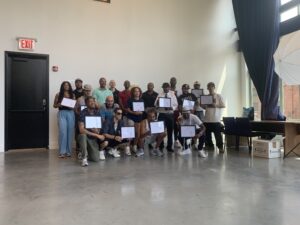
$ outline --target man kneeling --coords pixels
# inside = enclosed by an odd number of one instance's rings
[[[196,127],[195,136],[193,137],[194,141],[199,140],[198,148],[198,152],[199,156],[203,158],[207,157],[207,154],[203,151],[203,146],[205,142],[205,131],[206,129],[201,120],[195,115],[190,113],[190,110],[183,108],[182,112],[182,116],[178,117],[178,122],[180,126],[194,126]],[[181,130],[179,140],[184,149],[180,152],[181,155],[190,154],[191,152],[187,142],[190,141],[189,138],[182,137]]]
[[[123,139],[121,136],[121,129],[124,125],[122,118],[122,113],[123,113],[121,108],[115,108],[113,117],[108,119],[104,122],[103,133],[108,141],[108,147],[110,148],[108,153],[114,157],[118,158],[120,155],[117,149],[123,149],[125,150],[125,154],[129,156],[131,155],[130,148],[129,146],[130,142],[128,139]]]
[[[82,166],[88,166],[88,160],[97,162],[100,159],[105,159],[104,156],[104,149],[108,144],[107,140],[106,142],[105,140],[105,136],[100,134],[100,128],[87,128],[86,124],[87,118],[93,117],[97,117],[101,120],[100,114],[99,110],[95,107],[96,105],[95,100],[92,96],[88,96],[85,101],[87,108],[81,111],[80,115],[79,124],[79,130],[80,134],[78,136],[78,140],[80,148],[82,155]]]
[[[163,128],[163,131],[159,133],[152,133],[150,127],[150,123],[153,122],[157,122],[156,120],[156,116],[157,112],[156,112],[155,108],[149,108],[147,111],[147,118],[141,122],[141,135],[139,141],[139,145],[142,146],[145,144],[147,145],[151,144],[155,144],[155,148],[150,151],[150,154],[154,156],[163,156],[163,154],[159,148],[160,144],[162,143],[164,139],[167,135],[166,131]],[[161,120],[160,123],[162,122]]]

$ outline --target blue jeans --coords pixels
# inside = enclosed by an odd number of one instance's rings
[[[72,143],[74,138],[75,118],[74,111],[72,110],[59,110],[58,113],[58,117],[59,137],[59,154],[71,154],[72,150]]]

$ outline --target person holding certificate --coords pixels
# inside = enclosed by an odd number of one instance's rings
[[[143,145],[142,147],[138,142],[138,141],[140,137],[141,121],[144,119],[143,114],[145,110],[144,101],[141,97],[142,93],[141,89],[138,87],[133,87],[131,90],[131,97],[128,101],[127,116],[129,123],[133,123],[135,128],[136,136],[133,142],[133,151],[135,151],[137,156],[141,156],[144,155]]]
[[[104,149],[109,143],[105,140],[105,136],[100,134],[101,126],[102,128],[102,123],[100,113],[96,106],[96,102],[93,96],[88,96],[86,99],[86,106],[88,107],[81,111],[80,115],[79,124],[79,129],[80,133],[78,136],[78,140],[82,156],[82,166],[88,166],[88,160],[96,162],[100,160],[105,160]]]
[[[209,94],[213,96],[213,100],[212,104],[205,105],[201,105],[206,111],[204,119],[204,124],[207,130],[206,131],[206,141],[205,145],[210,148],[214,148],[214,145],[212,141],[212,133],[213,131],[216,140],[216,144],[218,148],[220,153],[223,153],[224,151],[223,141],[221,131],[221,123],[222,109],[226,107],[225,106],[224,101],[221,95],[216,93],[215,90],[215,85],[212,81],[207,84],[207,88],[209,92]]]
[[[163,156],[163,154],[159,148],[160,145],[163,141],[167,134],[164,127],[164,122],[162,121],[157,121],[156,118],[157,113],[155,108],[149,108],[147,111],[147,118],[141,122],[141,133],[139,141],[140,145],[144,145],[144,142],[149,145],[151,144],[155,144],[155,145],[154,149],[151,149],[150,154],[154,156]]]
[[[174,110],[178,109],[178,104],[176,96],[174,92],[170,90],[170,84],[168,83],[163,83],[162,88],[163,88],[163,92],[159,94],[155,102],[155,104],[158,108],[158,114],[159,112],[158,120],[160,121],[164,121],[167,129],[167,134],[168,138],[167,149],[169,153],[173,153],[174,152],[173,145],[173,140],[174,120]],[[163,149],[163,141],[160,146],[160,149]]]
[[[124,123],[122,119],[122,114],[123,112],[121,108],[115,108],[114,111],[114,115],[112,118],[105,120],[103,128],[103,133],[107,140],[108,140],[109,154],[115,157],[120,157],[120,155],[117,149],[124,149],[127,156],[131,155],[129,144],[130,146],[130,140],[128,139],[122,138],[122,134],[121,130],[123,126],[124,128]]]
[[[86,97],[91,96],[92,92],[92,86],[88,84],[85,84],[83,88],[83,96],[79,97],[76,101],[75,110],[75,131],[76,149],[77,156],[80,160],[81,158],[80,154],[79,148],[80,150],[79,144],[77,140],[77,138],[79,134],[79,130],[78,123],[80,114],[83,109],[86,108],[86,104],[85,101]],[[99,108],[99,106],[100,105],[96,104],[96,108]]]
[[[59,158],[71,157],[72,149],[72,144],[74,136],[75,121],[74,108],[76,102],[70,82],[65,81],[61,84],[59,93],[56,94],[54,101],[53,107],[59,109],[57,117],[58,119],[59,135],[58,139],[59,141]]]
[[[205,141],[205,131],[206,129],[202,122],[196,115],[192,114],[191,113],[190,109],[183,107],[182,111],[182,115],[178,118],[178,123],[181,129],[180,130],[179,140],[182,145],[185,148],[178,154],[182,155],[191,154],[191,151],[187,143],[187,140],[191,138],[196,142],[196,139],[200,140],[197,148],[198,150],[198,155],[203,158],[207,157],[207,155],[204,151],[203,148]]]

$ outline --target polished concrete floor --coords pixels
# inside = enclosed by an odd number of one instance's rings
[[[199,159],[196,155],[184,157],[169,155],[163,158],[152,158],[148,156],[141,158],[136,157],[116,159],[111,158],[106,161],[97,163],[90,163],[89,167],[84,168],[74,159],[58,159],[56,150],[15,150],[0,155],[0,225],[7,225],[68,225],[84,224],[89,225],[146,225],[150,224],[163,225],[200,225],[228,225],[300,225],[300,161],[295,158],[281,159],[250,158],[245,149],[239,152],[232,150],[220,155],[216,152],[210,151],[207,159]]]

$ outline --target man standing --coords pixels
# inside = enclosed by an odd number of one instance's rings
[[[224,151],[223,141],[221,131],[221,123],[222,109],[226,107],[225,106],[223,99],[221,95],[216,93],[215,90],[215,85],[212,81],[207,84],[207,88],[209,92],[209,94],[213,96],[213,103],[209,105],[206,105],[202,106],[206,111],[204,119],[204,124],[206,128],[206,146],[210,148],[214,148],[214,145],[212,141],[212,133],[213,131],[216,140],[216,144],[219,149],[220,154],[221,153],[225,152]]]
[[[99,159],[104,160],[105,158],[104,153],[104,149],[108,144],[107,140],[106,142],[105,140],[105,136],[100,134],[100,128],[86,128],[86,117],[93,116],[99,116],[100,118],[100,112],[96,109],[95,104],[95,100],[92,96],[88,96],[86,99],[86,104],[87,108],[82,111],[81,111],[80,115],[79,124],[79,129],[80,133],[78,136],[78,140],[80,147],[80,148],[82,155],[82,166],[88,166],[88,160],[97,162]],[[99,145],[100,147],[100,152],[99,149]]]
[[[117,103],[119,102],[119,90],[116,89],[116,84],[115,80],[110,80],[109,85],[109,90],[111,90],[113,94],[114,102]]]
[[[158,95],[158,93],[154,91],[154,85],[151,81],[150,83],[148,83],[147,87],[147,91],[142,94],[142,98],[144,101],[146,111],[148,109],[146,108],[151,108],[156,106],[154,104],[156,99]]]
[[[112,91],[106,88],[106,79],[103,77],[99,79],[99,85],[101,86],[93,91],[93,95],[98,103],[99,103],[100,106],[105,103],[106,97],[109,96],[113,96],[113,95]]]
[[[178,106],[177,98],[176,97],[173,91],[170,91],[170,84],[168,83],[163,83],[162,88],[163,88],[163,92],[159,94],[155,102],[155,106],[159,106],[159,98],[161,97],[166,98],[170,98],[171,100],[171,106],[169,107],[159,107],[158,109],[159,115],[158,120],[161,121],[165,121],[166,126],[167,130],[168,140],[167,149],[170,153],[174,152],[174,149],[172,148],[173,144],[173,138],[172,138],[174,127],[174,110],[176,110]],[[160,147],[161,148],[163,148],[163,141]]]
[[[126,110],[128,107],[128,105],[127,104],[129,99],[131,95],[130,88],[130,81],[126,80],[125,82],[124,80],[124,90],[119,93],[119,104],[121,108],[122,109],[124,114],[126,114]]]
[[[79,78],[78,77],[75,81],[75,86],[76,88],[73,92],[75,96],[76,100],[77,99],[84,95],[82,85],[83,81]]]

